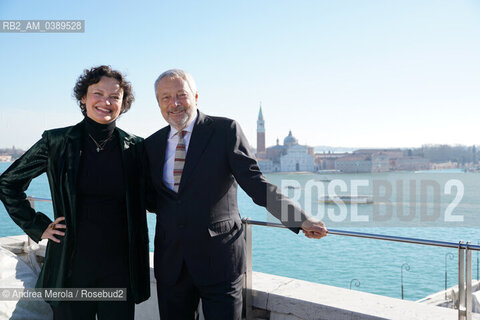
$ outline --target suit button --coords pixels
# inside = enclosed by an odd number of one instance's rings
[[[178,227],[179,229],[183,229],[185,226],[185,224],[179,224]]]
[[[181,205],[180,204],[183,202],[181,200],[177,200],[177,204]]]

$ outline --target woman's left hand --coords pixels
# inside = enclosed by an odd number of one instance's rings
[[[58,243],[62,241],[56,237],[55,236],[55,235],[64,236],[65,234],[66,233],[57,229],[66,229],[66,225],[64,224],[60,224],[60,222],[65,220],[65,217],[60,217],[55,220],[55,221],[51,223],[43,233],[41,237],[41,239],[48,239]]]

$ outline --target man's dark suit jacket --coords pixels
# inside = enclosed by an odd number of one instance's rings
[[[155,196],[154,204],[157,215],[154,259],[156,280],[167,285],[172,285],[176,282],[184,262],[196,285],[205,285],[234,280],[245,271],[245,245],[241,221],[237,204],[237,182],[257,204],[264,207],[293,231],[298,233],[301,223],[306,219],[303,211],[290,200],[281,194],[278,188],[267,181],[261,172],[238,123],[231,119],[208,116],[198,111],[198,117],[193,129],[178,193],[171,190],[163,183],[163,171],[167,141],[171,126],[164,127],[145,140],[145,145],[153,192]],[[289,208],[282,215],[282,206]]]

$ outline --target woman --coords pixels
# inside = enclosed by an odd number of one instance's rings
[[[37,284],[37,288],[127,288],[127,301],[100,301],[86,302],[50,301],[55,319],[94,319],[96,314],[102,319],[134,319],[134,303],[140,303],[149,297],[148,235],[143,194],[144,188],[140,168],[143,140],[127,133],[116,127],[117,117],[129,110],[134,99],[130,83],[126,81],[123,75],[107,66],[99,66],[85,71],[79,78],[73,91],[85,118],[75,126],[45,131],[42,138],[0,176],[0,197],[13,220],[36,242],[42,239],[49,239],[44,262]],[[24,193],[32,179],[46,171],[52,196],[55,221],[51,221],[46,215],[31,208]]]

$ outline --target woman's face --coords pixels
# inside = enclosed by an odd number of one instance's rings
[[[116,120],[121,113],[123,98],[123,89],[121,89],[118,81],[113,78],[103,76],[98,83],[89,86],[86,95],[81,99],[82,103],[86,105],[87,116],[98,123],[103,124],[107,124]]]

